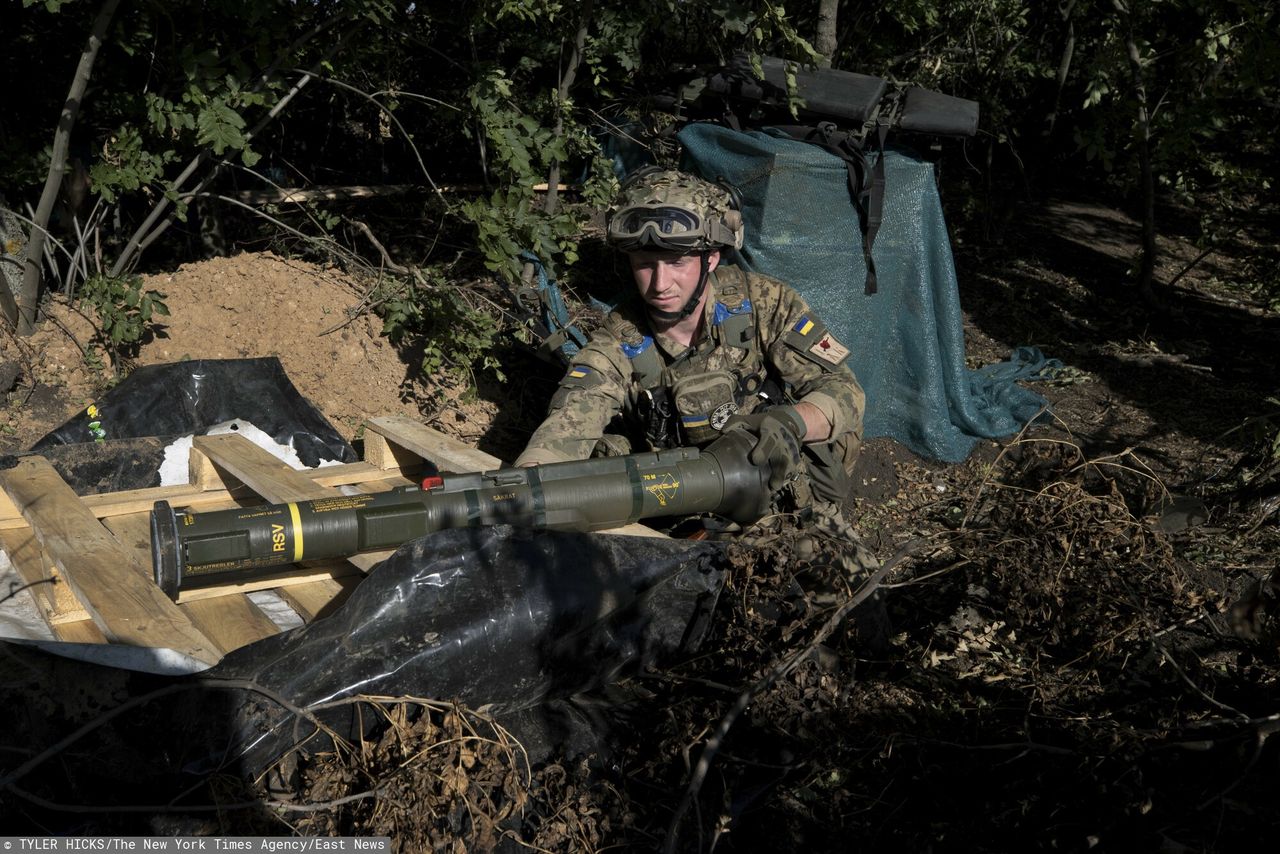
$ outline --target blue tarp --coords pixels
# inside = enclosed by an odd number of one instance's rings
[[[886,183],[882,223],[873,248],[879,292],[865,295],[866,271],[857,211],[850,199],[845,161],[815,145],[766,131],[736,131],[719,125],[702,123],[687,125],[678,136],[684,147],[684,168],[709,179],[724,178],[741,192],[747,239],[738,262],[747,268],[783,279],[798,290],[851,352],[849,363],[868,395],[864,437],[890,436],[920,455],[954,463],[965,459],[979,439],[1013,435],[1044,408],[1045,399],[1015,383],[1054,365],[1033,348],[1018,348],[1009,361],[974,371],[965,367],[963,325],[954,264],[932,165],[908,150],[890,149],[885,153]]]

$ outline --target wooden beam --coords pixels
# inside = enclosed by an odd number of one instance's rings
[[[382,470],[408,471],[420,469],[423,463],[423,457],[397,444],[391,442],[383,435],[372,430],[366,430],[363,436],[363,453],[364,461]]]
[[[0,547],[26,582],[35,585],[31,588],[36,609],[59,640],[78,643],[107,643],[106,637],[93,621],[75,594],[43,553],[39,542],[29,528],[0,531]]]
[[[369,431],[379,434],[391,443],[411,452],[417,456],[434,464],[442,471],[459,472],[473,472],[493,470],[504,466],[503,461],[412,419],[401,416],[385,416],[369,419],[366,423],[366,443]]]
[[[407,450],[437,466],[441,471],[462,472],[490,471],[505,466],[502,461],[412,419],[401,416],[385,416],[369,419],[366,423],[365,442],[369,441],[370,432],[378,434],[391,444]],[[663,534],[639,523],[632,523],[600,533],[666,538]],[[398,456],[397,463],[402,465],[404,458]]]
[[[84,496],[80,500],[99,518],[150,511],[155,501],[164,500],[176,507],[188,507],[194,510],[208,509],[219,504],[234,503],[236,498],[252,497],[252,491],[239,485],[233,493],[219,482],[204,485],[177,485]],[[376,468],[365,461],[305,470],[300,473],[315,483],[331,487],[369,482],[385,481],[393,484],[406,482],[399,471]],[[27,527],[27,522],[7,494],[0,492],[0,530],[13,530]]]
[[[53,630],[59,641],[71,643],[98,644],[107,644],[108,640],[102,631],[92,619],[85,619],[71,622],[62,622],[52,626]]]
[[[337,490],[316,483],[302,472],[295,469],[236,432],[218,435],[194,437],[193,449],[208,458],[217,469],[231,475],[268,501],[273,503],[334,497],[340,494]]]
[[[334,580],[357,579],[363,575],[362,571],[346,560],[308,562],[290,567],[283,567],[280,572],[267,574],[243,581],[230,581],[205,587],[198,587],[179,591],[178,601],[180,605],[212,598],[216,598],[236,593],[241,594],[264,590],[274,590],[280,594],[286,588]]]
[[[276,592],[307,622],[328,615],[345,600],[358,581],[355,577],[328,580],[310,585],[295,585],[279,588]]]
[[[6,492],[32,528],[44,549],[109,640],[141,647],[170,648],[210,665],[222,658],[217,646],[202,632],[146,577],[147,569],[139,565],[135,554],[114,539],[44,458],[37,456],[20,457],[14,466],[0,471],[0,489]]]
[[[4,531],[0,531],[0,547],[5,551],[14,567],[31,589],[38,610],[51,627],[63,622],[79,622],[91,619],[75,593],[63,579],[57,569],[45,556],[38,540],[29,527]]]
[[[279,627],[249,599],[239,593],[215,598],[211,598],[183,604],[180,607],[194,625],[206,633],[226,653],[280,632]]]
[[[149,514],[132,514],[128,516],[112,517],[101,522],[122,546],[135,556],[135,568],[142,570],[143,578],[154,581],[152,563],[150,539],[150,521]]]

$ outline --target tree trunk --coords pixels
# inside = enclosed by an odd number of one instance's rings
[[[820,0],[815,35],[814,48],[821,57],[818,67],[831,68],[838,45],[837,38],[837,25],[839,0]]]
[[[1133,35],[1132,15],[1120,0],[1113,0],[1114,7],[1126,18],[1126,45],[1136,108],[1135,133],[1140,169],[1139,189],[1141,196],[1142,220],[1142,244],[1137,283],[1141,296],[1150,303],[1157,302],[1153,288],[1153,277],[1156,258],[1155,188],[1151,149],[1151,133],[1148,103],[1140,51]]]
[[[576,79],[576,73],[581,63],[592,16],[593,1],[588,0],[583,11],[570,59],[560,81],[557,94],[557,115],[554,136],[558,140],[563,136],[564,130],[563,110],[571,88]],[[548,216],[554,215],[557,207],[557,195],[561,169],[561,163],[557,160],[551,164],[548,182],[548,191],[544,200],[543,209]]]
[[[89,38],[81,57],[59,119],[53,143],[49,170],[41,197],[33,219],[31,234],[27,246],[23,281],[16,305],[18,317],[10,319],[16,326],[19,335],[28,336],[34,331],[36,314],[40,295],[42,257],[46,239],[46,229],[61,187],[70,138],[97,55],[120,0],[105,0],[96,18]]]
[[[1070,0],[1064,5],[1060,5],[1059,10],[1066,30],[1064,43],[1056,73],[1054,99],[1051,109],[1046,117],[1042,136],[1047,137],[1052,135],[1061,105],[1061,100],[1073,57],[1076,38],[1072,13],[1076,0]]]

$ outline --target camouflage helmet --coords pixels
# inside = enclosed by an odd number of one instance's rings
[[[683,172],[650,167],[635,174],[626,181],[608,213],[607,240],[623,252],[653,249],[690,253],[722,248],[742,248],[744,232],[742,218],[732,193],[724,187]]]

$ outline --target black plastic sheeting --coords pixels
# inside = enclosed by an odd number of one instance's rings
[[[703,634],[723,581],[722,550],[716,545],[658,538],[534,531],[498,526],[447,530],[406,544],[368,576],[341,608],[322,620],[237,650],[203,675],[209,678],[248,679],[303,706],[358,694],[460,699],[470,706],[515,711],[607,685],[626,667],[647,667],[696,647]],[[270,716],[257,711],[239,722],[248,768],[256,769],[294,741],[292,728],[273,729],[279,720],[294,720],[281,712]],[[343,720],[329,721],[342,732]]]
[[[100,456],[102,465],[128,462],[128,454],[92,451],[105,443],[149,437],[171,439],[190,434],[202,434],[215,425],[236,419],[248,421],[282,445],[293,447],[304,466],[315,467],[323,460],[356,462],[356,453],[313,404],[298,392],[275,357],[237,360],[200,360],[140,367],[94,403],[96,417],[84,411],[38,441],[30,450],[56,458],[58,446],[79,445],[86,448],[81,457]],[[143,483],[135,465],[122,467],[114,478],[110,471],[93,471],[87,462],[81,482],[105,484],[110,491],[158,486],[158,463],[152,479]]]
[[[313,727],[281,707],[279,699],[300,708],[355,695],[411,696],[460,701],[473,708],[485,707],[521,741],[535,763],[557,751],[599,751],[608,740],[612,714],[596,694],[593,714],[566,712],[574,700],[640,668],[655,667],[693,652],[704,635],[726,573],[722,546],[658,538],[534,531],[497,526],[443,531],[406,544],[361,581],[346,603],[324,618],[234,651],[215,667],[194,676],[167,679],[67,660],[52,664],[34,650],[0,643],[0,660],[27,679],[3,679],[0,725],[4,743],[27,752],[47,746],[76,727],[49,711],[60,702],[89,696],[97,714],[158,691],[160,696],[111,720],[108,728],[67,749],[25,783],[59,803],[136,804],[188,789],[196,779],[217,772],[255,777]],[[327,708],[319,717],[348,738],[360,732],[354,704]]]
[[[37,452],[46,458],[64,481],[79,495],[96,494],[159,486],[161,482],[161,468],[165,460],[166,448],[176,437],[141,437],[137,438],[105,440],[99,443],[84,443],[44,446]]]

